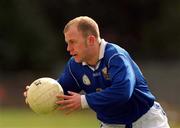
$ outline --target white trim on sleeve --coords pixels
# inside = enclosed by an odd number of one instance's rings
[[[81,105],[82,109],[89,108],[89,106],[86,99],[85,95],[81,95]]]

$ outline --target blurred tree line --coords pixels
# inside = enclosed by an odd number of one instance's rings
[[[0,72],[6,71],[29,70],[45,70],[49,71],[62,62],[66,61],[69,57],[66,48],[62,31],[63,31],[64,25],[71,19],[77,16],[84,15],[90,16],[96,20],[100,27],[101,37],[108,41],[116,42],[121,46],[128,50],[133,57],[140,59],[155,59],[176,60],[180,58],[180,24],[180,0],[175,0],[171,1],[167,0],[121,0],[117,1],[89,0],[84,1],[82,0],[1,0],[0,3]]]

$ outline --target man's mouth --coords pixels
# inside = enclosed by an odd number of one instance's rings
[[[74,57],[78,55],[76,54],[71,54],[71,56],[73,56]]]

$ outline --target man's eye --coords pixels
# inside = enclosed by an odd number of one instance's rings
[[[74,41],[70,41],[69,44],[74,44]]]

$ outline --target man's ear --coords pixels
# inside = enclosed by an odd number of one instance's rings
[[[89,35],[88,38],[88,44],[91,46],[93,46],[96,40],[96,39],[93,35]]]

